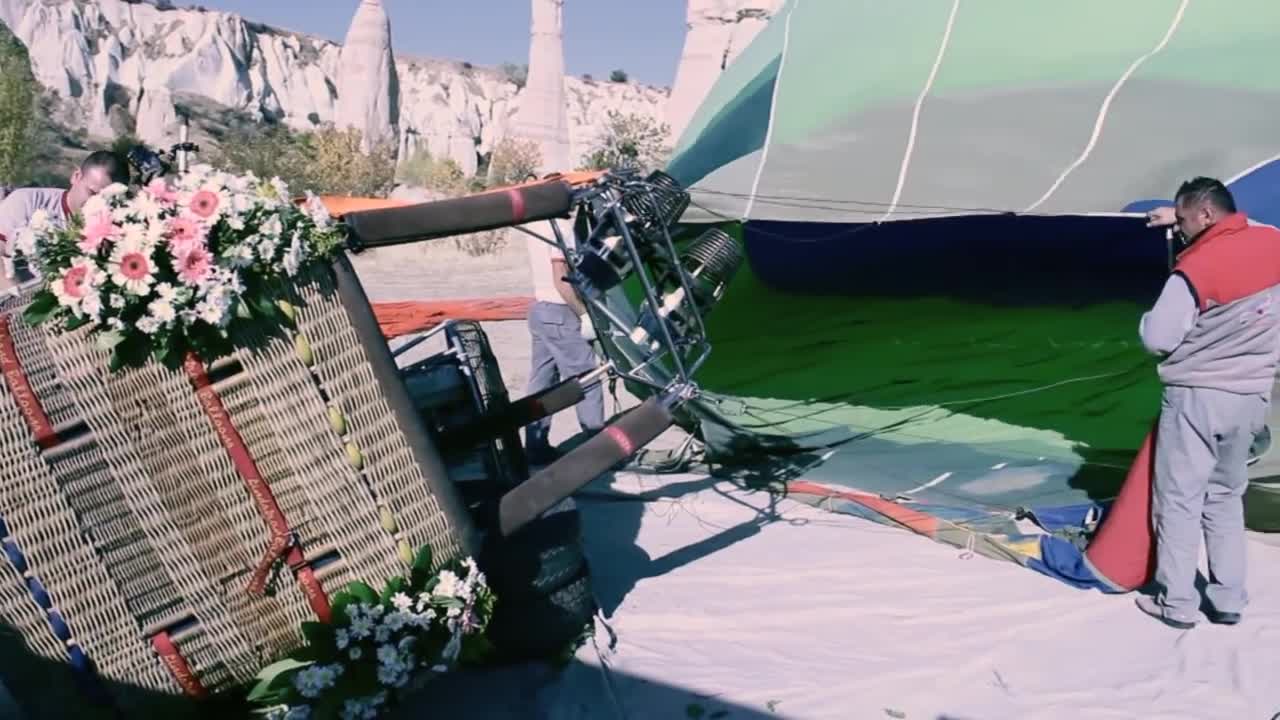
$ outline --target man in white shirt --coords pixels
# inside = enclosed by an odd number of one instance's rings
[[[585,373],[597,368],[597,359],[583,331],[582,317],[586,310],[574,287],[565,278],[569,270],[567,262],[559,249],[529,235],[528,246],[535,299],[529,310],[528,325],[532,337],[531,370],[528,388],[529,395],[540,392],[565,379]],[[558,454],[549,441],[551,418],[547,417],[526,426],[526,453],[532,465],[544,465],[554,461]],[[584,398],[575,408],[579,424],[584,432],[592,435],[604,427],[604,400],[602,387],[597,384],[586,391]],[[567,244],[573,248],[573,229],[570,221],[557,221]]]
[[[89,199],[113,183],[129,183],[129,172],[127,161],[111,151],[96,151],[87,156],[71,177],[69,188],[23,188],[12,191],[0,201],[0,256],[6,271],[0,277],[0,293],[31,278],[30,272],[20,265],[14,269],[14,244],[18,232],[27,227],[34,213],[43,209],[53,226],[64,227],[71,216],[79,211]]]

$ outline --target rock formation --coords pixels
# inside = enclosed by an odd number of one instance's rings
[[[28,46],[36,79],[59,96],[72,117],[60,118],[103,138],[132,130],[147,143],[176,142],[175,103],[194,96],[263,119],[278,121],[300,130],[338,121],[343,49],[335,43],[246,21],[232,14],[194,9],[166,9],[164,2],[144,3],[121,0],[0,0],[0,19]],[[456,161],[468,175],[475,172],[479,154],[488,153],[507,131],[520,90],[502,71],[453,62],[400,56],[394,61],[398,87],[398,131],[402,158],[419,148]],[[610,109],[662,119],[667,95],[662,89],[629,83],[596,82],[567,77],[563,81],[570,161],[582,157],[595,141],[601,121]]]
[[[380,0],[361,0],[341,49],[337,83],[338,95],[336,106],[335,125],[340,128],[355,127],[363,132],[363,149],[367,152],[372,145],[388,142],[398,144],[399,86],[392,46],[390,22]]]
[[[570,158],[568,124],[564,93],[563,14],[564,0],[532,0],[532,16],[527,85],[518,99],[518,106],[511,134],[522,139],[534,141],[538,145],[542,160],[540,173],[571,167],[570,163],[578,158]]]
[[[667,104],[666,121],[671,129],[673,141],[677,140],[721,73],[766,25],[773,14],[782,7],[783,0],[688,0],[686,20],[687,32],[670,99]]]

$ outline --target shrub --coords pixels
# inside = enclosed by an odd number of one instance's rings
[[[339,129],[329,126],[305,133],[297,133],[280,124],[238,130],[230,133],[223,139],[219,153],[211,161],[235,172],[253,172],[260,177],[279,177],[289,184],[291,191],[299,194],[308,190],[317,193],[362,196],[385,196],[394,182],[395,150],[390,143],[380,144],[367,154],[361,151],[361,132],[353,129]]]
[[[4,27],[0,24],[0,184],[17,184],[26,178],[30,171],[30,161],[34,152],[33,138],[37,129],[36,104],[39,98],[38,87],[31,71],[30,60],[25,46]]]
[[[523,182],[531,175],[536,175],[542,163],[542,157],[536,142],[514,138],[504,138],[495,146],[490,159],[486,177],[487,184],[491,187],[503,186]]]
[[[401,184],[424,188],[428,190],[450,196],[461,194],[468,189],[467,180],[458,164],[450,158],[439,159],[432,156],[429,151],[423,149],[415,152],[407,159],[401,163],[396,172],[396,181]]]
[[[527,83],[528,75],[528,65],[517,65],[513,63],[504,63],[501,67],[501,71],[505,79],[515,85],[519,89],[524,88]]]
[[[609,78],[611,82],[618,83],[627,83],[629,78],[628,75],[624,70],[618,69],[612,71]]]
[[[650,116],[635,114],[624,114],[611,109],[607,114],[608,119],[599,135],[596,145],[582,158],[581,162],[585,169],[598,170],[627,167],[635,167],[644,173],[660,167],[665,163],[670,150],[666,143],[670,133],[669,125],[659,123]]]

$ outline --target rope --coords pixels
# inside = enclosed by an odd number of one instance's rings
[[[188,354],[183,367],[215,432],[254,501],[270,533],[268,547],[252,575],[248,590],[255,594],[265,594],[267,581],[272,567],[278,559],[284,559],[294,572],[313,611],[322,622],[330,621],[331,610],[327,596],[318,579],[300,549],[296,535],[290,526],[273,493],[263,477],[212,384],[201,360],[193,354]]]

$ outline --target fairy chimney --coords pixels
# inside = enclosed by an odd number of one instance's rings
[[[720,75],[752,41],[782,4],[782,0],[688,0],[686,18],[686,36],[666,114],[673,138],[678,139]]]
[[[519,138],[535,142],[539,148],[542,160],[540,173],[572,170],[569,148],[569,130],[564,88],[563,17],[564,0],[532,0],[531,38],[527,82],[518,99],[518,107],[511,134]]]
[[[397,147],[399,112],[399,85],[392,47],[389,18],[380,0],[361,0],[343,44],[337,80],[338,97],[335,115],[335,125],[340,128],[356,128],[363,133],[362,148],[366,153],[377,143],[388,142]]]

